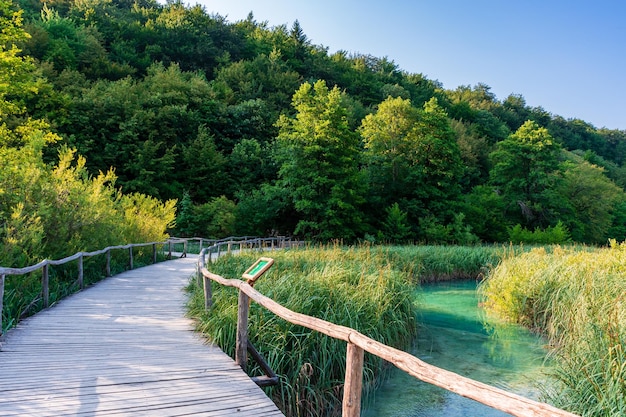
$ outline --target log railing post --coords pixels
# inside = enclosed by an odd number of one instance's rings
[[[231,253],[232,247],[232,241],[231,239],[228,243],[227,250],[227,252],[230,256]]]
[[[238,307],[237,331],[236,340],[235,361],[241,368],[245,370],[247,359],[248,333],[248,323],[249,299],[248,295],[243,292],[244,291],[239,290]]]
[[[4,288],[5,280],[5,275],[3,274],[1,275],[0,276],[0,335],[2,335],[3,331],[2,317],[3,307]]]
[[[346,357],[346,369],[344,385],[344,390],[342,408],[342,417],[359,417],[361,409],[362,380],[364,356],[364,350],[358,346],[352,343],[348,343]]]
[[[43,265],[42,270],[42,290],[43,306],[44,308],[48,308],[49,304],[49,266],[47,263]]]
[[[207,277],[202,274],[202,268],[204,268],[206,264],[205,257],[204,258],[205,252],[201,250],[200,255],[200,259],[198,264],[197,277],[197,283],[199,287],[202,279],[203,290],[204,294],[205,302],[205,310],[209,310],[212,305],[212,281]],[[209,251],[209,260],[211,255]]]
[[[199,288],[202,282],[202,278],[203,274],[202,275],[201,269],[205,267],[206,266],[206,262],[205,253],[201,250],[199,255],[199,259],[197,263],[196,264],[196,283]]]
[[[83,255],[82,252],[78,259],[78,282],[80,290],[84,289],[84,268]]]
[[[106,272],[106,277],[110,277],[111,275],[111,253],[110,249],[106,251],[106,269],[105,274]]]
[[[171,259],[172,257],[172,242],[170,239],[168,242],[168,259]]]
[[[152,246],[152,260],[153,264],[157,263],[157,247],[156,243],[153,243]]]
[[[183,243],[183,253],[181,257],[184,258],[187,256],[188,246],[188,240],[184,240]]]
[[[133,249],[132,244],[129,248],[129,269],[132,270],[133,270]]]
[[[210,278],[203,276],[204,278],[203,286],[205,301],[205,310],[209,310],[211,308],[212,304],[212,282]]]

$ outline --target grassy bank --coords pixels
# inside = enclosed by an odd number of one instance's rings
[[[544,332],[548,338],[557,364],[555,374],[561,385],[546,393],[549,401],[560,407],[585,416],[603,416],[626,415],[626,244],[614,244],[611,248],[599,249],[569,249],[555,248],[550,252],[538,248],[516,257],[511,257],[502,262],[493,272],[481,288],[486,300],[485,306],[495,314],[534,329]]]
[[[508,253],[519,252],[520,248],[513,248],[494,246],[397,246],[385,248],[386,256],[396,269],[403,271],[413,282],[428,282],[467,279],[481,277],[498,263]]]
[[[439,279],[480,273],[484,266],[495,261],[501,250],[489,248],[411,247],[370,247],[348,248],[330,246],[289,251],[278,251],[270,254],[276,261],[271,270],[254,285],[259,291],[290,309],[356,329],[372,338],[403,350],[408,350],[417,330],[414,294],[415,284],[423,277]],[[340,415],[345,365],[345,343],[287,323],[252,302],[250,313],[250,335],[253,343],[261,352],[281,379],[279,387],[270,388],[268,392],[287,416],[327,416]],[[190,302],[190,314],[199,319],[198,328],[230,355],[234,357],[237,304],[237,290],[215,286],[214,291],[214,307],[208,312],[204,312],[201,291],[196,288]],[[209,269],[227,278],[238,278],[259,255],[254,253],[222,258]],[[385,370],[382,361],[366,353],[365,361],[364,382],[366,389],[374,389],[384,376]],[[250,368],[249,374],[258,374],[260,370]]]

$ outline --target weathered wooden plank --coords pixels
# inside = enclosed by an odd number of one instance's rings
[[[193,321],[184,317],[185,294],[181,291],[195,271],[194,258],[190,257],[156,264],[117,275],[60,302],[51,308],[25,320],[5,335],[0,348],[0,416],[59,416],[63,415],[90,416],[174,416],[191,415],[214,416],[282,416],[278,409],[234,361],[214,346],[209,345],[193,332]]]

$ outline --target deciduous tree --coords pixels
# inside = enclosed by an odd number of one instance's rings
[[[360,207],[363,202],[363,186],[359,169],[359,159],[360,151],[358,135],[349,129],[345,108],[341,104],[341,93],[338,88],[329,89],[324,81],[318,81],[314,84],[304,83],[294,95],[292,103],[297,115],[293,118],[282,116],[278,122],[280,130],[278,140],[279,184],[288,190],[295,209],[300,217],[295,233],[316,239],[325,240],[334,238],[353,239],[363,230],[362,217]]]
[[[559,154],[562,148],[552,137],[546,128],[538,126],[535,122],[527,121],[513,134],[503,141],[498,143],[495,151],[490,155],[494,165],[490,173],[491,183],[496,186],[502,194],[507,206],[508,213],[515,218],[525,227],[532,229],[539,227],[545,227],[553,223],[558,219],[559,197],[556,191],[556,186],[559,179]]]
[[[410,223],[416,226],[421,218],[431,216],[441,222],[451,221],[460,193],[459,181],[462,171],[460,153],[454,132],[451,128],[446,114],[438,104],[436,99],[432,99],[425,104],[423,109],[418,109],[412,106],[409,100],[391,97],[380,104],[376,112],[365,117],[360,130],[365,145],[372,203],[380,210],[396,202],[407,212]],[[384,214],[380,211],[381,219]]]

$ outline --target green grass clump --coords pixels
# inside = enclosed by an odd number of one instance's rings
[[[500,261],[505,254],[510,251],[519,251],[518,247],[513,249],[493,246],[455,246],[451,245],[443,246],[431,245],[433,246],[396,246],[385,249],[389,261],[393,264],[395,269],[402,270],[416,282],[442,281],[460,279],[476,278],[483,275]]]
[[[513,321],[546,333],[556,361],[555,376],[561,384],[546,392],[547,400],[560,407],[585,416],[626,415],[626,244],[617,245],[614,241],[610,248],[598,249],[565,249],[557,247],[550,252],[542,249],[535,249],[515,257],[508,258],[495,268],[481,288],[487,308],[492,312]]]
[[[369,337],[400,349],[407,350],[416,334],[416,307],[414,303],[414,286],[402,271],[394,268],[385,250],[378,248],[344,248],[332,247],[271,252],[276,264],[254,285],[260,292],[292,310],[356,329]],[[253,302],[250,311],[249,333],[252,342],[268,361],[281,380],[279,386],[270,388],[268,392],[287,416],[327,416],[340,415],[345,371],[346,343],[285,321]],[[228,354],[234,355],[237,307],[237,291],[214,284],[214,308],[204,313],[201,292],[198,288],[191,300],[191,314],[200,318],[199,329],[206,334]],[[238,278],[259,255],[253,253],[221,258],[217,263],[210,266],[211,271],[228,278]],[[367,353],[365,358],[364,381],[366,388],[374,388],[384,373],[383,361]],[[248,373],[257,374],[261,372],[251,366]]]

